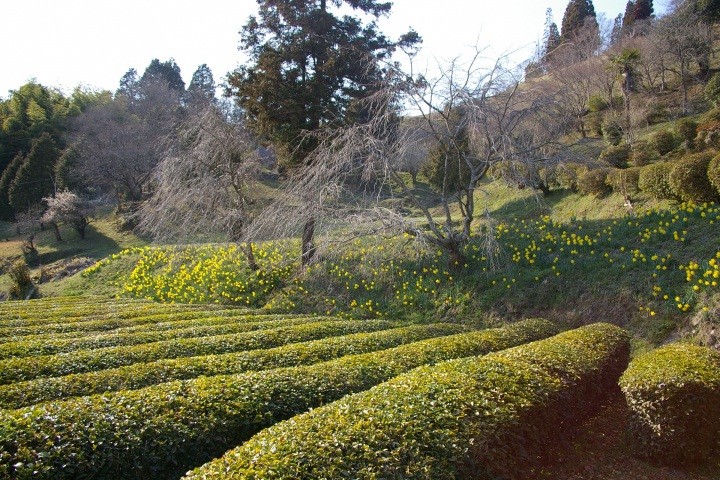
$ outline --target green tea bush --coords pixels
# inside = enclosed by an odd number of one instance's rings
[[[626,144],[622,144],[618,145],[612,145],[605,148],[601,153],[599,157],[599,160],[606,162],[611,166],[618,168],[623,168],[627,166],[631,151],[630,146]]]
[[[553,335],[557,331],[551,323],[541,320],[529,320],[508,327],[460,334],[417,342],[377,352],[348,356],[319,364],[235,375],[204,377],[191,380],[170,382],[137,390],[81,397],[14,410],[0,410],[0,478],[66,479],[73,478],[177,478],[190,468],[198,466],[221,454],[266,427],[297,414],[371,387],[416,367],[450,359],[484,354]]]
[[[708,168],[713,155],[709,153],[699,153],[701,154],[688,155],[684,157],[679,161],[675,163],[668,177],[668,182],[674,193],[684,201],[689,202],[711,202],[717,200],[718,196],[716,190],[710,182],[708,175]]]
[[[0,362],[0,385],[39,378],[60,376],[117,367],[167,358],[173,358],[217,354],[274,347],[289,343],[313,340],[330,336],[387,329],[395,325],[391,322],[378,320],[368,321],[351,320],[346,322],[335,319],[308,323],[300,319],[301,324],[236,334],[219,335],[208,337],[177,339],[138,345],[79,350],[63,354],[7,359]]]
[[[672,132],[668,130],[659,130],[653,134],[650,138],[648,143],[653,149],[661,155],[665,155],[674,149],[676,145],[676,139]]]
[[[675,125],[675,131],[676,135],[684,141],[692,142],[697,135],[698,123],[690,118],[685,117],[678,120]]]
[[[356,394],[271,427],[222,457],[189,473],[185,479],[255,478],[259,479],[332,478],[411,478],[415,479],[532,478],[527,472],[548,445],[561,440],[569,426],[578,424],[598,407],[628,363],[629,336],[619,328],[606,324],[596,324],[551,338],[480,358],[461,359],[415,370],[360,394]]]
[[[660,162],[641,167],[640,171],[638,184],[641,191],[646,193],[656,199],[676,199],[677,197],[669,183],[669,176],[672,169],[672,164],[665,162]]]
[[[641,167],[649,164],[659,159],[659,154],[649,146],[647,142],[641,141],[633,143],[631,150],[629,161],[630,164],[637,167]]]
[[[663,463],[678,464],[704,460],[720,446],[720,353],[708,348],[682,344],[672,344],[657,349],[634,360],[620,379],[620,385],[630,410],[629,430],[637,454]]]
[[[716,107],[720,106],[720,73],[715,73],[708,81],[705,87],[704,91],[706,99]]]
[[[606,180],[608,185],[612,188],[614,192],[624,195],[636,195],[640,190],[639,186],[640,168],[634,167],[635,168],[619,169],[610,169]]]
[[[425,339],[460,333],[467,328],[456,324],[441,323],[425,325],[415,325],[368,333],[361,333],[285,345],[279,347],[218,355],[188,357],[175,359],[167,359],[86,373],[39,379],[0,386],[0,408],[15,409],[39,403],[63,398],[115,391],[137,389],[165,382],[208,376],[233,374],[242,372],[311,364],[346,355],[375,351]]]
[[[229,321],[225,319],[221,322],[210,322],[206,325],[194,325],[190,327],[156,331],[134,331],[118,333],[107,333],[67,338],[50,337],[44,336],[39,337],[35,336],[12,342],[0,343],[0,360],[6,359],[67,353],[78,350],[139,345],[184,338],[198,338],[232,334],[263,330],[319,321],[317,317],[299,317],[289,316],[284,319],[263,320],[261,316],[256,322]]]
[[[606,168],[595,168],[586,170],[580,173],[577,180],[577,188],[580,193],[587,195],[594,195],[598,197],[602,196],[610,192],[610,188],[607,184],[606,180],[610,169]]]
[[[708,166],[708,173],[707,171],[708,178],[711,184],[715,189],[715,191],[720,195],[720,155],[716,155],[710,162]]]

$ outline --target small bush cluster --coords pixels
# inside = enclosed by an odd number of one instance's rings
[[[720,106],[720,73],[716,73],[710,78],[705,86],[704,92],[707,100],[711,103],[717,107]]]
[[[690,118],[685,117],[678,120],[675,125],[675,132],[679,138],[683,141],[692,142],[697,135],[698,131],[698,123]]]
[[[667,130],[661,130],[656,132],[650,137],[649,144],[651,148],[652,148],[661,155],[665,155],[674,149],[676,145],[676,141],[675,137],[671,131]]]
[[[701,154],[688,155],[684,157],[675,164],[670,172],[668,179],[668,183],[677,197],[687,202],[711,202],[717,200],[718,196],[708,177],[708,170],[712,155],[708,153],[699,153]]]
[[[599,160],[606,162],[612,167],[621,168],[626,167],[631,153],[630,145],[625,144],[621,144],[619,145],[612,145],[605,148],[601,153],[599,157]]]
[[[638,141],[633,144],[630,154],[629,163],[637,167],[641,167],[657,161],[659,158],[659,154],[644,141]]]
[[[581,194],[592,195],[599,197],[609,193],[610,189],[606,181],[610,169],[606,168],[587,169],[579,174],[577,180],[577,189]]]
[[[636,195],[640,190],[639,186],[640,168],[616,169],[611,169],[608,173],[606,181],[608,185],[612,188],[614,192],[627,196]]]
[[[678,464],[704,460],[720,446],[720,353],[707,348],[684,344],[671,344],[644,355],[634,360],[620,379],[620,384],[630,410],[629,429],[637,454],[665,463]]]
[[[365,392],[348,397],[267,429],[236,449],[188,474],[186,479],[237,478],[405,478],[444,479],[483,478],[533,478],[527,472],[547,445],[560,439],[564,428],[574,425],[594,411],[628,364],[629,336],[617,327],[606,324],[595,324],[551,338],[480,358],[461,359],[415,370]]]
[[[349,356],[319,364],[235,375],[208,377],[165,383],[138,390],[83,397],[43,404],[16,410],[0,410],[0,477],[7,478],[61,479],[68,478],[177,478],[188,469],[204,463],[243,441],[263,428],[351,393],[362,391],[416,367],[450,359],[484,354],[547,337],[558,332],[551,323],[543,320],[529,320],[508,327],[436,338],[376,352]]]
[[[710,162],[708,166],[708,173],[707,171],[708,178],[711,184],[715,189],[718,194],[720,194],[720,155],[716,155]]]
[[[10,268],[8,273],[11,279],[11,286],[8,293],[11,300],[26,300],[38,296],[38,292],[32,280],[29,268],[24,260],[17,260]]]
[[[661,162],[648,165],[640,169],[638,185],[641,191],[645,192],[653,198],[658,199],[677,199],[676,195],[670,185],[669,180],[670,173],[672,169],[672,164],[665,162]]]

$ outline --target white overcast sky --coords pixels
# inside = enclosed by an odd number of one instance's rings
[[[0,5],[0,98],[7,98],[9,90],[17,88],[34,78],[40,83],[69,92],[78,85],[115,91],[121,76],[132,66],[141,74],[154,57],[163,61],[174,57],[187,84],[198,65],[208,63],[218,84],[226,74],[245,61],[242,52],[238,51],[239,31],[257,7],[256,0],[64,0],[1,0]],[[421,63],[433,66],[437,60],[454,58],[469,52],[474,45],[491,47],[493,55],[524,48],[529,51],[542,35],[546,8],[552,8],[555,20],[559,27],[568,0],[394,0],[391,17],[380,20],[380,31],[393,38],[413,27],[423,38]],[[624,11],[626,0],[594,0],[596,12],[611,19]],[[655,0],[655,13],[662,13],[665,0]]]

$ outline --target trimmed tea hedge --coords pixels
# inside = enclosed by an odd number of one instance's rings
[[[136,389],[170,381],[251,371],[310,364],[346,355],[364,353],[393,347],[406,343],[463,332],[468,328],[455,324],[439,323],[427,325],[415,325],[376,332],[355,334],[281,346],[275,348],[217,355],[165,359],[153,362],[136,364],[128,366],[60,377],[46,378],[0,386],[0,408],[17,408],[62,398],[114,391]]]
[[[587,414],[614,385],[628,362],[629,340],[625,331],[607,324],[595,324],[551,338],[481,358],[461,359],[415,370],[365,392],[348,397],[269,428],[234,450],[188,474],[187,479],[311,479],[372,478],[451,479],[464,478],[533,478],[527,471],[540,452],[565,429]]]
[[[94,349],[118,346],[129,346],[185,338],[196,338],[247,332],[255,330],[268,329],[291,325],[296,325],[318,321],[317,317],[286,317],[280,321],[276,318],[266,320],[261,318],[251,322],[234,321],[223,317],[221,322],[217,322],[217,318],[210,318],[207,325],[195,325],[190,327],[156,331],[136,331],[116,333],[117,332],[69,338],[47,337],[20,339],[15,342],[0,344],[0,360],[45,355],[52,355],[86,349]]]
[[[629,430],[638,454],[664,463],[674,464],[705,460],[720,444],[720,353],[707,348],[684,344],[670,344],[633,360],[619,382],[630,410]]]
[[[203,464],[268,426],[351,393],[362,391],[418,366],[458,357],[481,354],[552,335],[556,330],[548,321],[532,320],[504,328],[455,335],[413,343],[378,352],[349,356],[315,365],[228,376],[202,377],[191,380],[166,383],[138,390],[91,396],[42,404],[18,410],[0,410],[0,476],[7,478],[177,478],[189,468]]]
[[[124,346],[75,351],[64,354],[7,359],[0,362],[0,384],[100,370],[162,359],[217,354],[274,347],[286,344],[323,338],[329,336],[388,329],[398,325],[396,323],[380,320],[364,321],[356,320],[342,321],[335,319],[308,323],[306,317],[299,320],[301,324],[235,334],[161,341],[131,346]]]

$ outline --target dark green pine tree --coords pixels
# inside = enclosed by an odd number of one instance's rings
[[[55,181],[54,176],[55,164],[61,154],[50,134],[45,133],[33,141],[30,151],[20,167],[10,185],[8,194],[9,202],[15,213],[25,212],[42,201],[43,197],[52,195],[55,191]]]
[[[697,6],[703,17],[707,21],[711,23],[716,22],[720,20],[720,0],[697,0]]]
[[[464,158],[470,153],[470,141],[466,126],[460,124],[462,119],[461,111],[455,110],[449,114],[449,121],[455,124],[453,138],[449,140],[443,139],[435,143],[428,153],[427,161],[422,168],[422,172],[426,177],[430,185],[445,197],[453,195],[466,189],[470,180],[470,170]]]
[[[543,41],[543,62],[547,63],[555,50],[561,45],[561,39],[560,32],[553,18],[552,9],[548,8],[546,11],[546,17]]]
[[[263,141],[273,144],[284,165],[299,164],[315,148],[315,142],[302,134],[331,125],[341,125],[359,120],[362,114],[354,109],[355,100],[365,97],[373,91],[382,75],[379,60],[387,59],[397,46],[412,46],[420,41],[419,36],[412,31],[400,37],[400,41],[392,41],[380,33],[374,20],[390,13],[392,3],[375,0],[259,0],[259,16],[251,16],[241,32],[241,48],[250,58],[249,64],[228,75],[228,90],[245,113],[247,124]],[[371,20],[367,23],[341,9],[348,6]]]
[[[25,160],[25,156],[21,151],[13,159],[5,169],[0,177],[0,220],[7,221],[14,221],[14,212],[9,200],[9,192],[11,184]]]
[[[213,75],[211,70],[207,64],[201,64],[194,73],[188,87],[187,93],[191,103],[200,102],[211,102],[215,99],[216,87]]]
[[[651,17],[653,13],[653,4],[652,0],[636,0],[634,8],[634,20],[638,21],[647,19]]]
[[[563,42],[569,41],[573,41],[582,30],[587,26],[598,28],[594,6],[591,0],[571,0],[566,8],[561,25],[561,37]],[[587,22],[591,22],[588,26]]]
[[[624,33],[627,34],[631,31],[632,26],[635,20],[635,3],[633,0],[629,0],[626,5],[625,12],[623,16],[622,27]]]
[[[169,88],[182,92],[185,90],[185,84],[181,76],[181,72],[179,67],[172,58],[164,62],[160,62],[157,58],[151,61],[140,79],[140,84],[155,81],[160,81],[166,83]]]

